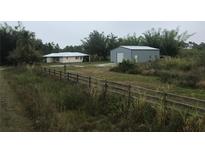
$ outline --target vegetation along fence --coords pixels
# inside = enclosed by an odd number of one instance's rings
[[[172,107],[175,106],[178,108],[180,108],[197,111],[201,114],[205,114],[205,100],[189,97],[177,95],[172,93],[169,93],[151,89],[146,88],[134,85],[129,85],[106,80],[98,79],[93,77],[82,75],[81,74],[62,71],[59,71],[54,69],[43,67],[39,67],[39,71],[42,73],[47,75],[52,76],[60,80],[67,80],[78,83],[87,85],[90,88],[97,88],[101,90],[104,90],[105,93],[109,92],[125,96],[128,98],[128,102],[134,99],[134,100],[140,98],[138,97],[143,96],[143,98],[146,102],[151,103],[155,105],[162,103],[168,107]]]

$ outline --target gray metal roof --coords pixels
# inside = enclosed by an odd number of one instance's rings
[[[46,55],[42,56],[45,57],[71,57],[84,56],[88,56],[88,54],[86,54],[78,52],[60,52],[58,53],[53,53]]]
[[[157,48],[155,48],[147,46],[119,46],[121,47],[133,50],[160,50]]]

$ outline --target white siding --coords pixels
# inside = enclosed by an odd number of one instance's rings
[[[48,63],[52,63],[53,62],[53,58],[46,58],[46,62]]]
[[[118,63],[117,56],[117,54],[122,53],[123,53],[123,59],[126,60],[131,60],[131,51],[132,50],[121,47],[118,47],[118,48],[111,50],[110,54],[111,56],[111,62]]]
[[[121,63],[123,61],[124,57],[124,53],[117,53],[117,63]]]
[[[63,57],[59,59],[59,62],[62,63],[72,63],[79,62],[83,62],[83,57]]]
[[[70,63],[83,62],[83,57],[81,56],[78,56],[74,57],[66,57],[54,58],[48,57],[50,58],[46,58],[46,62],[49,63],[55,62],[64,63]]]

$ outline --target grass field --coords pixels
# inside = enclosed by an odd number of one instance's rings
[[[205,99],[205,92],[203,89],[191,88],[179,86],[172,84],[166,84],[160,81],[159,77],[154,76],[150,76],[134,74],[129,74],[114,72],[110,71],[110,70],[113,66],[114,65],[105,62],[103,63],[85,63],[71,64],[67,65],[66,70],[66,71],[73,72],[77,72],[81,74],[93,77],[102,78],[100,79],[110,80],[118,82],[121,82],[129,84],[133,84],[153,89],[163,90],[174,93],[187,96]],[[64,69],[63,65],[59,65],[55,64],[56,65],[46,65],[48,66],[55,69],[64,71]]]
[[[11,131],[20,131],[25,124],[29,124],[30,131],[204,131],[205,121],[204,117],[200,117],[196,111],[191,114],[186,110],[177,110],[173,108],[167,108],[161,104],[161,105],[155,107],[143,100],[143,96],[139,97],[137,101],[127,102],[127,98],[108,93],[104,93],[95,89],[91,89],[86,86],[72,82],[60,80],[56,80],[47,76],[37,72],[30,67],[19,67],[7,70],[3,73],[4,81],[10,84],[7,86],[13,89],[13,93],[19,102],[17,106],[20,110],[20,116],[26,118],[28,122],[24,120],[20,121],[24,124]],[[20,119],[15,115],[11,115],[10,119]],[[92,67],[89,64],[88,67]],[[7,94],[11,94],[9,91]]]

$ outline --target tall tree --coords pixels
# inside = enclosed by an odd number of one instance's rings
[[[184,33],[179,33],[179,29],[178,28],[174,30],[169,30],[163,29],[165,30],[157,29],[159,30],[152,29],[148,31],[143,34],[144,35],[144,39],[143,44],[146,45],[153,47],[159,48],[162,55],[176,56],[180,48],[184,47],[184,43],[189,37],[193,35],[194,34],[188,34],[187,31],[183,32]]]
[[[21,53],[21,57],[24,51],[29,57],[29,54],[34,54],[32,53],[28,53],[31,51],[35,52],[35,54],[39,54],[41,52],[36,53],[37,49],[39,51],[41,51],[43,44],[41,40],[35,38],[35,34],[32,32],[25,30],[25,28],[22,24],[21,22],[18,22],[17,26],[13,27],[10,26],[6,23],[0,25],[0,64],[3,65],[12,63],[16,60],[11,61],[12,56],[14,59],[14,55],[19,56],[20,54]],[[8,57],[9,55],[9,59]]]
[[[107,48],[108,52],[113,49],[119,46],[120,44],[119,39],[118,41],[118,37],[111,33],[111,34],[107,36],[107,41],[106,39],[107,43]]]
[[[143,37],[142,36],[138,37],[137,36],[135,32],[133,35],[127,35],[127,36],[123,38],[119,38],[119,44],[122,45],[141,45],[142,43]]]
[[[15,47],[14,51],[10,52],[8,59],[9,59],[11,63],[16,63],[14,64],[20,63],[20,64],[24,63],[28,63],[31,64],[35,62],[40,60],[41,58],[40,52],[37,50],[35,44],[36,46],[35,34],[32,32],[27,31],[23,29],[22,31],[21,29],[21,34],[19,36],[16,45],[16,49]]]
[[[83,40],[82,41],[82,45],[84,50],[89,54],[93,56],[98,56],[98,57],[103,59],[103,60],[107,59],[108,54],[107,45],[107,38],[102,31],[102,33],[99,33],[98,31],[94,31],[90,33],[88,37]]]
[[[18,36],[17,29],[18,29],[20,25],[16,26],[15,29],[10,26],[6,23],[3,23],[5,24],[0,25],[0,65],[3,65],[8,64],[7,56],[8,56],[10,51],[14,50],[16,47],[16,41]]]
[[[83,52],[83,48],[82,45],[77,45],[71,46],[73,45],[69,46],[66,46],[65,49],[64,47],[62,51],[65,52]]]

